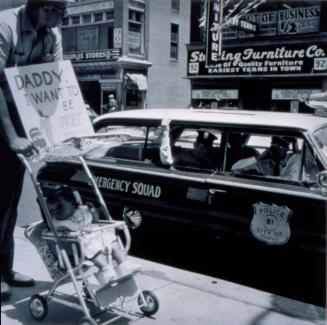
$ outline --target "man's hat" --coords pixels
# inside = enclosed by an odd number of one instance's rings
[[[65,10],[67,6],[68,2],[68,0],[28,0],[27,2],[27,6],[31,8],[36,8],[46,6],[51,6],[55,7],[59,9]]]
[[[114,96],[115,95],[111,94],[107,97],[112,98],[114,98]]]

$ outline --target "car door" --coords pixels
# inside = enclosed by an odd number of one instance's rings
[[[287,247],[295,247],[307,250],[325,253],[326,223],[326,198],[321,192],[316,183],[312,182],[312,173],[318,174],[319,170],[319,163],[314,161],[314,156],[309,149],[309,145],[303,138],[299,138],[299,143],[293,143],[298,147],[291,149],[302,155],[301,168],[298,181],[278,177],[264,176],[256,174],[235,174],[230,170],[224,170],[220,173],[210,176],[207,180],[209,194],[208,215],[208,226],[216,232],[217,236],[222,236],[228,234],[235,238],[246,238],[259,246],[264,243],[270,246]],[[267,139],[271,136],[266,134],[262,135],[255,134],[258,140],[256,146],[251,146],[260,154],[267,149]],[[307,160],[311,160],[311,164],[316,166],[316,171],[306,172],[304,164]]]
[[[123,209],[136,210],[140,212],[144,220],[159,219],[169,222],[192,226],[198,229],[207,225],[207,213],[208,191],[206,187],[206,177],[215,170],[202,169],[197,166],[189,166],[185,168],[176,164],[166,165],[161,161],[159,152],[161,143],[158,139],[160,135],[160,125],[152,125],[146,121],[138,121],[137,125],[133,125],[132,133],[125,128],[121,120],[119,125],[106,126],[106,136],[119,140],[115,141],[108,141],[108,145],[101,146],[87,154],[86,159],[92,170],[98,186],[102,192],[111,212],[117,217],[117,213],[122,213]],[[183,145],[183,149],[191,150],[198,127],[189,126],[184,133],[179,131],[178,146]],[[82,171],[78,170],[71,178],[75,186],[79,187],[86,180]],[[175,130],[182,127],[171,121],[171,127]],[[215,145],[218,150],[218,139],[216,139]]]

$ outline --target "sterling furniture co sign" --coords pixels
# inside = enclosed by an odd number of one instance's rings
[[[217,75],[221,76],[236,75],[263,75],[286,74],[290,75],[309,74],[318,74],[327,72],[327,44],[311,44],[309,45],[257,46],[241,48],[229,48],[222,51],[221,55],[217,60],[216,64],[206,66],[206,59],[205,50],[190,50],[188,53],[188,76],[200,76]]]

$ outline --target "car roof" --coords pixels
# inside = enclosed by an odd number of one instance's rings
[[[170,119],[176,121],[181,121],[210,123],[229,124],[235,126],[241,125],[254,126],[264,126],[288,128],[302,129],[304,131],[312,131],[327,124],[327,118],[316,116],[310,114],[262,111],[232,110],[210,109],[194,109],[190,108],[186,109],[172,109],[142,109],[116,112],[105,114],[96,118],[93,122],[95,125],[104,121],[104,120],[123,119],[131,119],[135,120],[142,119],[147,120]]]

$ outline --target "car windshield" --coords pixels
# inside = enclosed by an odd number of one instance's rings
[[[320,148],[320,150],[324,156],[327,161],[327,127],[322,127],[324,128],[321,128],[314,133],[314,137]]]

